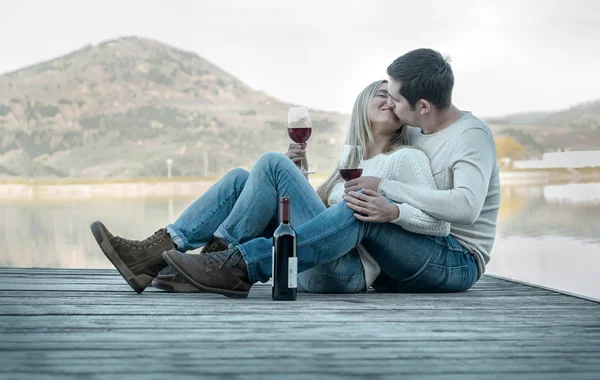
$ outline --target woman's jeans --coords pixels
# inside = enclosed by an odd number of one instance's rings
[[[361,243],[379,264],[383,272],[372,286],[380,291],[401,292],[451,292],[467,290],[478,278],[475,256],[467,252],[451,236],[440,238],[411,233],[392,223],[366,223],[357,220],[344,200],[327,209],[310,184],[289,158],[279,153],[267,153],[258,160],[250,173],[241,169],[234,169],[228,173],[197,200],[167,229],[178,249],[185,251],[203,246],[214,236],[222,239],[230,246],[237,246],[247,263],[250,281],[266,282],[271,277],[272,233],[279,223],[278,213],[279,197],[291,197],[291,222],[297,233],[298,251],[298,281],[299,291],[322,293],[352,293],[366,290],[363,270],[356,246]]]

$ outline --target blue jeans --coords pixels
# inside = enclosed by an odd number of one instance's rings
[[[176,222],[166,227],[178,250],[185,251],[205,246],[213,235],[224,240],[231,247],[240,245],[258,237],[264,238],[265,245],[254,252],[265,259],[266,266],[264,274],[259,280],[265,282],[271,277],[272,234],[279,223],[279,198],[283,196],[291,197],[291,223],[295,228],[308,221],[327,209],[311,185],[289,158],[279,153],[267,153],[258,160],[250,173],[242,169],[235,169],[229,172],[183,212]],[[299,268],[298,283],[298,291],[322,293],[351,293],[365,290],[365,281],[359,256],[355,247],[351,247],[343,254],[310,268]],[[258,281],[252,277],[253,282]]]
[[[363,244],[383,270],[373,285],[376,290],[395,292],[454,292],[468,290],[479,277],[475,258],[452,237],[434,237],[411,233],[392,223],[366,223],[357,220],[343,201],[327,209],[312,187],[295,166],[284,154],[267,153],[258,160],[250,174],[237,169],[227,174],[184,212],[176,222],[167,228],[179,249],[186,250],[205,245],[213,234],[225,240],[228,244],[239,248],[247,264],[250,280],[266,282],[271,276],[272,231],[278,223],[278,200],[282,195],[291,197],[291,221],[297,233],[298,246],[299,291],[326,293],[351,293],[365,290],[363,269],[355,246]]]
[[[349,250],[361,244],[366,248],[381,267],[382,273],[372,286],[377,290],[393,292],[458,292],[467,290],[475,283],[479,276],[475,256],[462,247],[452,236],[436,237],[412,233],[392,223],[373,223],[361,222],[354,217],[354,211],[346,206],[346,202],[342,201],[324,211],[309,221],[296,228],[298,249],[298,271],[306,270],[343,257]],[[264,252],[273,244],[271,238],[256,238],[239,246],[247,264],[251,280],[264,281],[270,276],[270,256]]]

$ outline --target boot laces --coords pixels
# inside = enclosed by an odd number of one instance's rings
[[[116,237],[117,240],[124,244],[128,247],[136,249],[143,249],[152,247],[157,245],[167,238],[167,232],[164,228],[155,232],[153,235],[146,239],[142,240],[133,240],[127,239],[120,237]]]
[[[236,266],[243,258],[240,251],[236,248],[235,248],[220,252],[210,252],[205,254],[210,263],[215,262],[221,264],[216,268],[220,270],[227,261],[230,261],[232,267]]]

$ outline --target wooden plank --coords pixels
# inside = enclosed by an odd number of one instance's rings
[[[553,292],[557,292],[561,294],[571,296],[571,297],[583,299],[595,302],[600,302],[600,299],[592,297],[574,293],[563,290],[558,290],[540,285],[538,285],[524,281],[514,279],[510,279],[499,275],[491,274],[487,274],[486,277],[491,278],[503,280],[507,282],[512,283],[523,285],[527,287],[539,289],[548,290]]]
[[[221,296],[205,294],[169,294],[150,288],[142,295],[135,294],[114,270],[93,270],[0,268],[0,378],[174,378],[388,378],[409,377],[449,379],[521,378],[526,379],[593,379],[600,375],[600,303],[485,276],[471,291],[459,294],[384,294],[326,295],[300,294],[297,302],[271,302],[269,285],[257,284],[247,300],[232,300]]]

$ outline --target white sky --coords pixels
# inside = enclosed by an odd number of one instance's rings
[[[145,1],[131,0],[74,1],[60,0],[3,0],[0,9],[0,74],[62,55],[86,45],[126,35],[133,35],[155,39],[194,52],[218,65],[254,88],[286,101],[321,109],[349,113],[356,96],[364,86],[374,80],[386,77],[385,70],[391,61],[408,50],[420,47],[432,47],[451,57],[456,79],[454,103],[483,117],[523,111],[563,109],[576,103],[600,98],[600,1],[590,0],[362,0],[251,0],[188,0]]]

